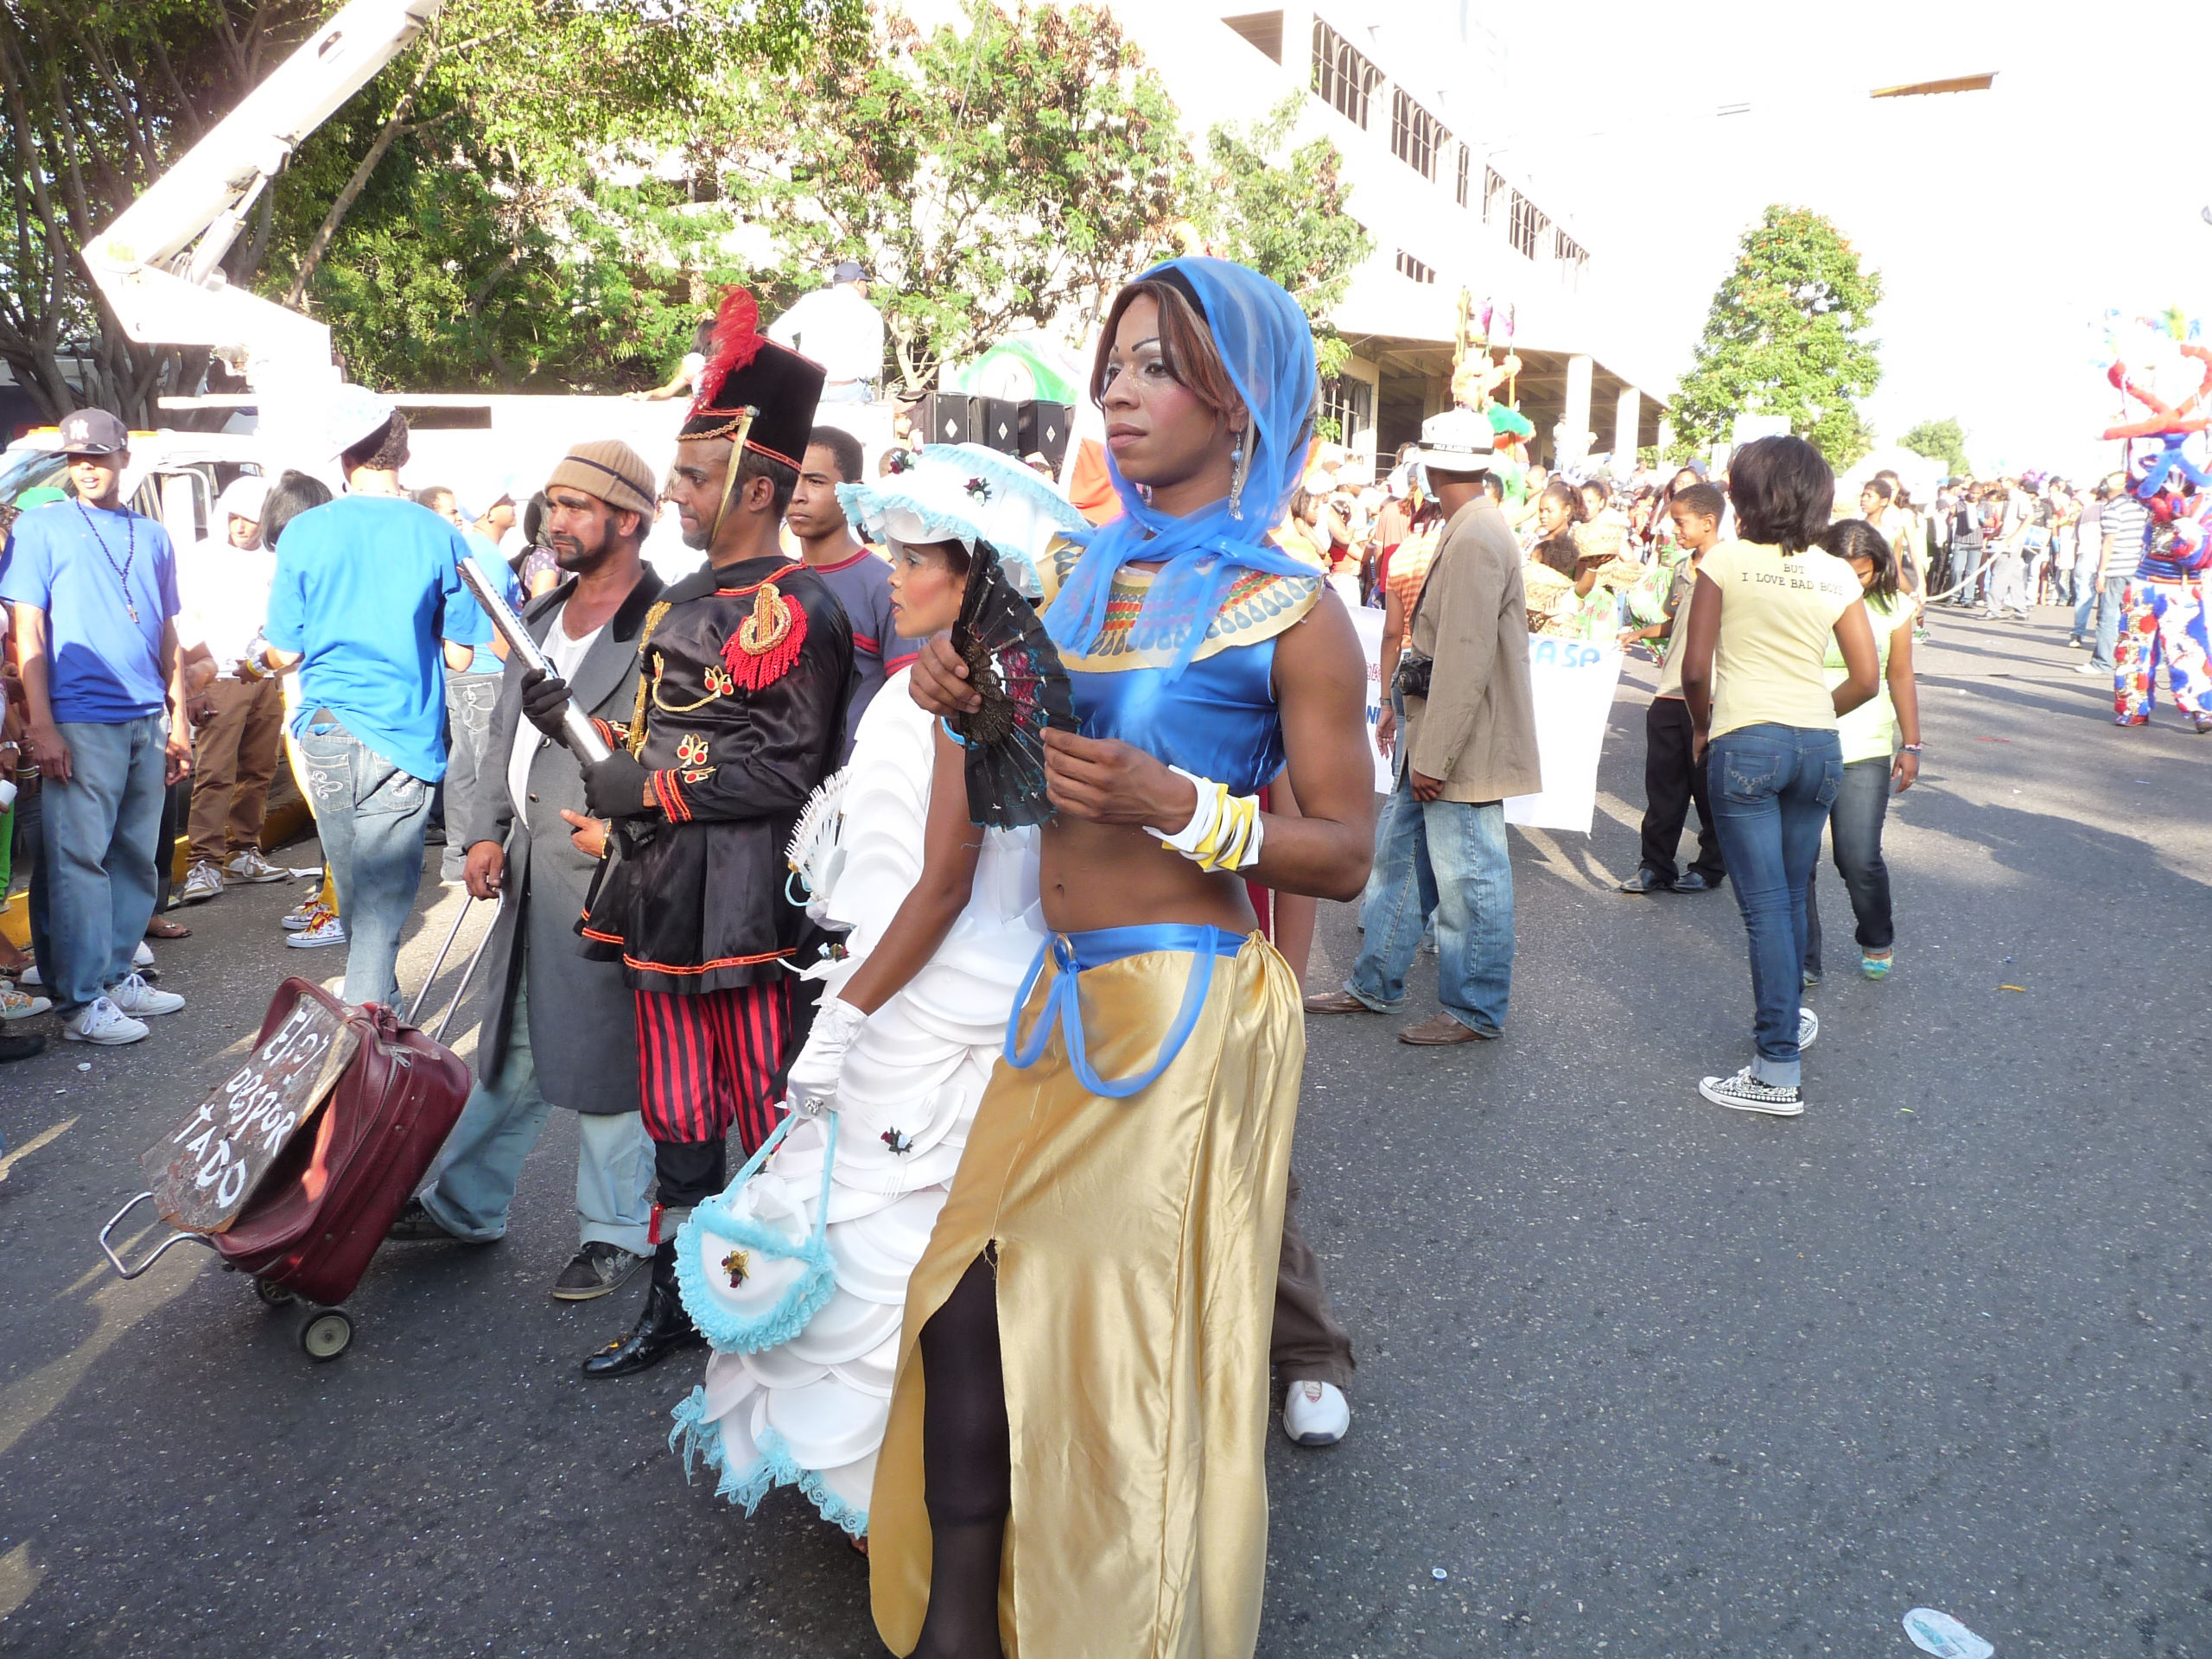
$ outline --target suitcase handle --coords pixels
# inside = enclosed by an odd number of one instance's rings
[[[152,1200],[156,1195],[149,1190],[137,1194],[110,1219],[99,1236],[99,1246],[122,1279],[133,1280],[148,1271],[163,1255],[178,1243],[190,1242],[214,1249],[213,1241],[202,1234],[181,1230],[175,1231],[136,1266],[127,1265],[111,1243],[111,1237],[120,1223],[140,1204]]]
[[[495,911],[470,957],[435,1032],[429,1033],[432,1041],[442,1043],[447,1027],[466,997],[471,982],[498,922],[505,900],[504,892],[493,900]],[[461,906],[436,959],[404,1018],[405,1024],[420,1028],[419,1016],[435,983],[443,969],[467,918],[477,903],[473,898]]]

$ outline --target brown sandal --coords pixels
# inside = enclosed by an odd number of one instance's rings
[[[188,926],[157,915],[150,920],[145,931],[145,937],[150,939],[173,941],[191,937],[192,930]]]

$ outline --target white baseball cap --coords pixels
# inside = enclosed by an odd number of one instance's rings
[[[1414,459],[1431,470],[1457,474],[1485,473],[1491,467],[1495,436],[1487,416],[1478,410],[1457,407],[1426,419],[1422,424],[1421,445]]]
[[[391,401],[360,385],[347,384],[340,386],[324,412],[324,451],[337,457],[379,430],[397,410]]]

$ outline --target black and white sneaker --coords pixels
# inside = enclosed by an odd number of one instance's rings
[[[1801,1052],[1812,1046],[1819,1035],[1820,1023],[1816,1013],[1808,1007],[1801,1007],[1797,1044]]]
[[[1754,1078],[1751,1066],[1747,1066],[1729,1077],[1707,1077],[1699,1084],[1700,1094],[1708,1100],[1729,1109],[1777,1116],[1796,1116],[1804,1111],[1801,1089],[1796,1086],[1777,1086]]]

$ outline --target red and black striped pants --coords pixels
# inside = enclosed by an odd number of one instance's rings
[[[656,1142],[720,1142],[734,1124],[745,1156],[756,1150],[776,1124],[774,1079],[785,1061],[792,1029],[791,981],[782,977],[764,983],[689,995],[636,990],[635,997],[641,1116],[647,1133]]]

